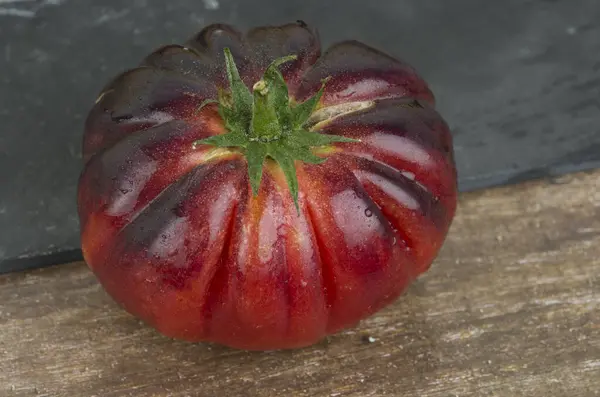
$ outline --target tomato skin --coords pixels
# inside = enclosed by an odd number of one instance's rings
[[[128,311],[167,336],[192,341],[214,342],[237,348],[256,350],[295,348],[314,344],[324,337],[352,326],[394,301],[413,280],[428,269],[444,241],[456,209],[456,175],[450,130],[435,108],[434,97],[424,80],[408,65],[355,41],[339,43],[322,54],[317,35],[301,23],[272,27],[260,27],[243,34],[226,25],[210,25],[183,46],[167,45],[148,56],[141,65],[118,76],[106,86],[87,118],[83,146],[85,165],[79,181],[78,202],[84,258],[107,292]],[[361,142],[337,143],[321,153],[328,160],[318,165],[297,162],[299,213],[295,207],[282,172],[275,163],[267,161],[258,195],[251,194],[244,155],[236,150],[192,146],[196,140],[227,132],[215,106],[198,107],[207,99],[216,99],[219,88],[227,88],[222,48],[231,48],[243,81],[252,87],[273,59],[295,53],[299,58],[281,67],[292,100],[300,102],[315,94],[324,78],[329,77],[319,108],[360,102],[369,104],[364,109],[319,121],[318,131],[355,138]]]

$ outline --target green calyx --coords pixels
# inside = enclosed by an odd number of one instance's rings
[[[304,102],[297,104],[290,103],[287,85],[279,69],[280,65],[296,59],[296,56],[288,56],[275,60],[266,70],[262,79],[255,83],[251,92],[241,79],[230,50],[225,48],[225,59],[230,92],[219,92],[219,101],[207,100],[201,105],[200,109],[210,103],[219,103],[219,113],[224,121],[227,133],[196,141],[193,145],[210,145],[220,147],[234,147],[242,150],[247,159],[250,184],[254,195],[258,194],[262,176],[263,165],[267,157],[277,162],[284,174],[298,212],[298,183],[295,160],[316,165],[327,160],[314,154],[312,149],[336,142],[355,142],[354,139],[308,131],[304,126],[317,106],[322,95],[326,81],[315,95]]]

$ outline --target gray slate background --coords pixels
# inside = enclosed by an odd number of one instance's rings
[[[164,43],[181,42],[211,22],[227,22],[244,29],[255,25],[287,23],[300,18],[319,29],[324,45],[347,38],[358,39],[408,61],[432,84],[441,112],[453,129],[462,191],[599,166],[600,162],[600,1],[596,0],[420,0],[255,0],[0,0],[0,272],[78,259],[79,238],[75,202],[77,180],[81,165],[79,152],[84,118],[101,87],[117,73],[138,63],[145,54]]]

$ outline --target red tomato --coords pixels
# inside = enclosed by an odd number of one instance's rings
[[[116,77],[102,91],[87,119],[83,146],[85,165],[79,182],[78,203],[83,251],[86,261],[108,293],[128,311],[167,336],[192,341],[214,342],[237,348],[257,350],[303,347],[353,325],[394,301],[414,279],[429,268],[445,239],[456,209],[456,175],[450,129],[434,108],[434,98],[426,83],[409,65],[354,40],[336,44],[322,54],[317,36],[302,22],[276,27],[260,27],[243,34],[226,25],[210,25],[185,44],[164,46],[147,57],[141,65]]]

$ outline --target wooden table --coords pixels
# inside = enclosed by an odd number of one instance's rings
[[[313,347],[295,351],[251,353],[202,344],[187,344],[162,337],[118,308],[103,291],[82,262],[0,277],[0,396],[122,397],[127,396],[330,396],[406,396],[433,397],[502,396],[513,397],[600,396],[600,171],[463,195],[449,238],[434,267],[392,306],[362,323],[359,327],[330,338]]]

